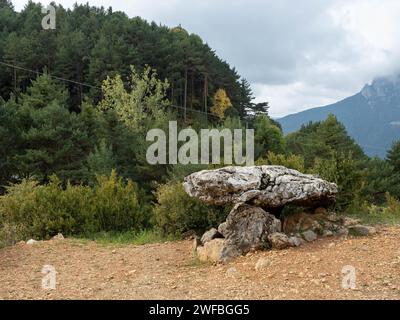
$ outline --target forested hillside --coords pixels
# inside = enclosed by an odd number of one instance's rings
[[[57,14],[57,26],[55,30],[43,30],[41,24],[43,16],[40,5],[30,2],[22,12],[15,12],[11,3],[7,0],[0,0],[0,61],[16,66],[39,72],[46,70],[51,75],[87,84],[91,86],[74,83],[68,83],[69,98],[68,103],[70,110],[78,111],[82,101],[86,95],[96,103],[101,98],[100,90],[89,86],[100,87],[106,76],[120,74],[124,82],[130,75],[130,66],[134,65],[137,70],[141,71],[148,65],[157,70],[158,76],[161,80],[168,79],[170,86],[166,95],[172,104],[182,108],[183,115],[185,107],[208,112],[211,107],[213,94],[221,87],[226,91],[234,107],[231,112],[243,117],[252,99],[247,82],[226,62],[219,58],[211,48],[198,36],[190,33],[180,26],[170,28],[145,21],[139,17],[129,18],[125,13],[115,12],[110,8],[98,8],[87,5],[75,5],[72,10],[54,4]],[[12,93],[16,94],[24,92],[36,75],[31,72],[2,64],[0,68],[0,95],[7,100]]]
[[[146,159],[146,151],[150,143],[145,138],[150,129],[159,128],[167,132],[170,121],[177,121],[179,129],[191,127],[197,133],[202,129],[254,129],[254,151],[257,164],[277,164],[320,176],[339,185],[336,208],[339,212],[351,212],[371,218],[398,217],[400,189],[400,142],[395,143],[385,159],[369,158],[348,134],[344,126],[332,115],[321,121],[302,126],[300,130],[285,137],[279,125],[268,116],[268,103],[253,104],[250,87],[229,64],[221,60],[198,36],[190,34],[181,27],[170,28],[146,22],[140,18],[128,18],[124,13],[82,5],[66,10],[57,5],[57,30],[41,29],[41,6],[30,2],[22,12],[14,12],[10,1],[0,0],[0,246],[33,237],[44,239],[61,232],[67,235],[94,237],[101,232],[137,234],[142,232],[175,237],[191,230],[201,232],[224,221],[230,208],[206,205],[188,196],[183,190],[182,181],[187,174],[210,167],[215,168],[224,164],[203,165],[189,164],[151,165]]]

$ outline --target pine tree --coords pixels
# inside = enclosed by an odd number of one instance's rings
[[[397,173],[400,173],[400,140],[395,142],[394,142],[390,150],[388,151],[387,158],[389,162]]]

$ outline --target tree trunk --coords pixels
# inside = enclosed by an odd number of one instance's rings
[[[208,75],[206,74],[204,74],[204,109],[206,116],[206,122],[208,119],[207,113],[208,111],[207,101],[208,93]]]
[[[184,92],[184,120],[186,123],[186,119],[187,113],[186,115],[187,103],[187,92],[188,76],[188,70],[186,67],[185,71],[185,75]]]

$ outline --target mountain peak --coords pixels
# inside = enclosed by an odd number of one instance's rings
[[[370,84],[365,85],[363,89],[361,90],[361,94],[369,101],[375,98],[386,99],[394,97],[400,97],[400,75],[391,76],[381,77],[377,78]]]
[[[400,75],[381,77],[374,79],[371,84],[367,84],[359,93],[331,105],[311,109],[292,115],[287,116],[278,120],[282,128],[285,133],[293,132],[299,129],[302,124],[325,120],[329,114],[334,114],[340,122],[344,124],[348,132],[364,150],[368,155],[373,156],[377,155],[383,158],[386,156],[386,152],[391,146],[392,142],[400,138]]]

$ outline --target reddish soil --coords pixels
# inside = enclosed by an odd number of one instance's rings
[[[269,251],[252,253],[226,264],[199,264],[192,258],[192,240],[139,246],[132,245],[106,246],[92,242],[82,244],[76,240],[57,240],[41,242],[33,245],[21,244],[0,250],[0,299],[400,299],[400,227],[388,227],[379,229],[378,234],[368,237],[341,239],[327,238],[296,248],[280,251]],[[55,290],[44,290],[41,285],[43,276],[41,272],[43,265],[53,265],[57,273]],[[356,289],[342,289],[342,268],[347,265],[355,266],[356,272]],[[256,272],[255,266],[260,258],[269,260],[270,266]]]

